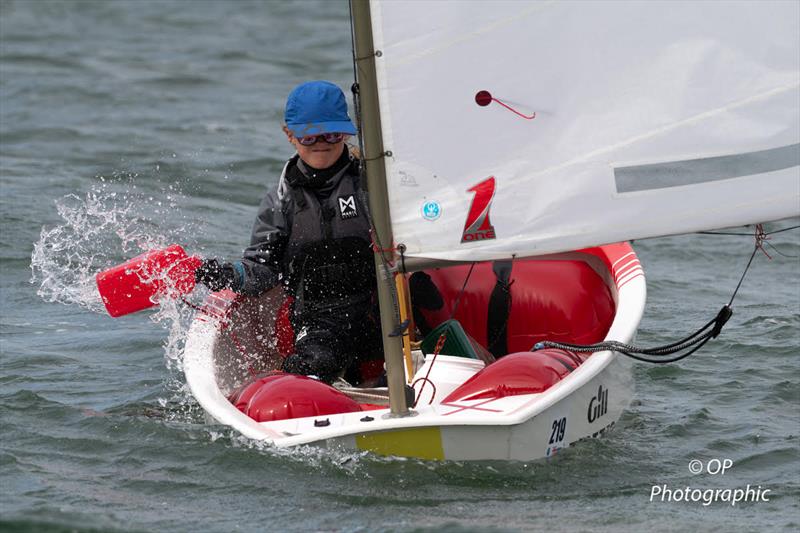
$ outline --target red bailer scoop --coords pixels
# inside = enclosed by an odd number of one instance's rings
[[[194,272],[202,263],[202,259],[195,256],[188,256],[180,245],[172,245],[164,249],[151,251],[138,256],[125,263],[100,272],[96,276],[97,287],[108,312],[112,317],[117,317],[145,309],[156,305],[152,300],[155,295],[164,295],[175,297],[191,292],[195,285]]]

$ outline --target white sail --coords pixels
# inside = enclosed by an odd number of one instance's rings
[[[624,240],[774,220],[800,214],[800,2],[627,2],[371,1],[383,133],[392,223],[395,242],[405,244],[407,257],[453,260],[478,260],[541,254]]]

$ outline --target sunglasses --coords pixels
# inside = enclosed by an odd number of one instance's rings
[[[328,133],[324,134],[307,136],[299,137],[297,139],[300,144],[304,146],[309,146],[313,145],[319,141],[323,140],[327,143],[331,144],[335,144],[342,141],[346,135],[344,133],[340,133]]]

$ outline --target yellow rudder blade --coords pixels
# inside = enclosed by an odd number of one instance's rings
[[[356,436],[356,445],[358,449],[369,451],[382,455],[390,455],[406,457],[411,457],[430,460],[445,460],[440,427],[425,427],[411,429],[364,434]]]

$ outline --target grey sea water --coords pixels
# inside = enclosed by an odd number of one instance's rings
[[[92,274],[152,246],[179,242],[195,253],[234,258],[246,244],[257,203],[267,187],[273,186],[290,150],[280,130],[284,98],[295,84],[310,79],[329,79],[348,88],[352,75],[347,3],[339,1],[293,2],[219,1],[0,1],[0,8],[0,411],[0,531],[376,531],[798,530],[800,523],[800,237],[794,230],[772,236],[771,260],[759,253],[735,302],[735,313],[722,335],[693,357],[669,366],[634,365],[637,389],[633,404],[610,436],[571,448],[550,461],[533,463],[434,463],[311,450],[275,451],[203,422],[202,412],[185,389],[179,354],[189,312],[173,307],[114,320],[105,316],[92,290]],[[754,245],[750,237],[694,235],[635,242],[648,277],[649,302],[638,340],[645,346],[669,342],[705,323],[729,299]],[[676,489],[769,489],[768,501],[732,504],[650,500],[653,485]],[[725,474],[690,474],[688,465],[693,461],[732,460]],[[795,220],[771,225],[772,229],[798,224]]]

